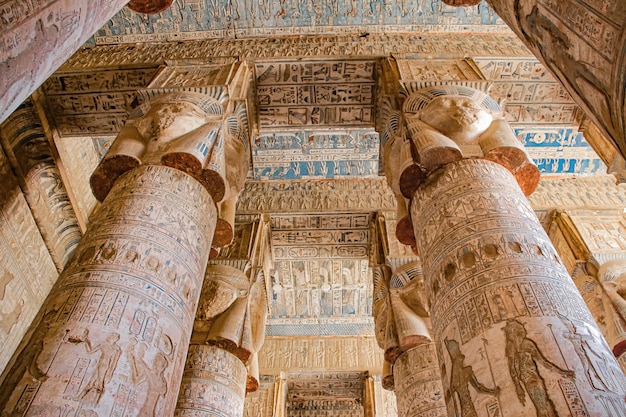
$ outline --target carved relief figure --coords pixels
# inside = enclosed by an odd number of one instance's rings
[[[522,323],[514,319],[508,321],[504,329],[506,340],[506,354],[510,374],[515,386],[518,398],[521,404],[525,405],[527,392],[535,407],[538,417],[558,417],[554,404],[548,396],[544,378],[540,374],[538,367],[539,364],[565,377],[574,378],[574,372],[560,367],[547,359],[533,340],[527,337],[527,331]]]
[[[86,403],[97,404],[100,400],[106,385],[110,382],[122,352],[118,342],[120,338],[120,334],[114,333],[108,335],[104,342],[93,348],[89,336],[88,330],[86,328],[83,339],[86,349],[89,354],[100,352],[100,356],[97,362],[96,369],[88,383],[84,389],[81,397]]]
[[[500,390],[497,386],[492,389],[488,388],[479,382],[471,366],[464,366],[465,355],[461,352],[459,344],[456,340],[445,338],[445,344],[452,363],[451,370],[449,389],[446,390],[446,402],[453,401],[455,414],[464,417],[478,417],[475,409],[469,388],[470,383],[477,392],[493,395],[497,396]]]
[[[604,362],[605,358],[598,354],[588,342],[594,338],[591,336],[582,334],[574,324],[563,317],[562,318],[570,333],[565,333],[564,337],[570,340],[574,349],[579,357],[585,371],[585,376],[593,388],[600,390],[609,390],[608,386],[603,379],[592,358],[594,357],[601,362]]]
[[[167,359],[163,353],[159,352],[155,355],[152,368],[145,362],[145,355],[146,345],[143,343],[136,344],[131,342],[129,349],[129,360],[131,367],[131,376],[133,383],[137,386],[145,382],[147,386],[145,390],[146,394],[145,400],[137,415],[139,417],[157,417],[157,406],[160,398],[165,396],[168,391],[167,382],[163,374],[169,364]]]

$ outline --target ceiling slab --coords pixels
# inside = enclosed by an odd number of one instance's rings
[[[385,32],[395,31],[416,32],[510,32],[503,22],[485,2],[473,7],[457,8],[443,4],[440,0],[351,0],[341,2],[337,0],[321,0],[312,2],[304,0],[282,0],[277,2],[268,0],[176,0],[169,9],[159,14],[149,15],[136,13],[125,7],[94,35],[93,43],[118,43],[160,41],[175,41],[245,36],[297,35],[302,34]]]

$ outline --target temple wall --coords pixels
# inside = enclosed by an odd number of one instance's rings
[[[37,313],[58,275],[56,268],[41,236],[24,196],[17,183],[4,153],[0,150],[0,181],[2,188],[0,195],[0,345],[2,349],[0,353],[0,372],[5,368]]]

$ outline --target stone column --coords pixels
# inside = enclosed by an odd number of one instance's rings
[[[211,156],[211,133],[220,117],[214,113],[216,100],[204,95],[183,91],[162,93],[154,90],[150,97],[130,118],[92,178],[93,191],[103,202],[72,260],[62,273],[43,306],[41,316],[29,341],[18,355],[0,390],[0,404],[4,405],[3,415],[126,415],[165,416],[173,414],[217,216],[216,204],[205,185],[192,176],[202,172]]]
[[[383,382],[385,388],[394,390],[396,394],[398,417],[410,417],[427,415],[433,417],[446,415],[446,409],[437,359],[435,345],[430,336],[429,308],[424,291],[424,284],[419,261],[406,263],[397,269],[386,283],[385,289],[381,289],[383,283],[377,282],[374,309],[377,334],[381,333],[383,323],[382,316],[386,316],[384,327],[384,339],[379,336],[379,340],[384,340],[385,358],[390,364],[393,377],[393,385]],[[381,308],[381,293],[387,293],[386,308]]]
[[[417,155],[415,163],[424,168],[428,178],[421,184],[416,184],[411,199],[411,210],[417,245],[422,263],[430,308],[434,339],[436,344],[449,416],[515,416],[535,413],[542,416],[573,415],[623,415],[626,411],[624,404],[624,378],[582,299],[525,197],[537,183],[536,172],[504,121],[498,117],[498,106],[484,94],[456,84],[420,90],[404,104]],[[591,384],[583,374],[592,366],[602,378],[602,385]],[[591,350],[603,360],[591,360]]]
[[[276,378],[274,389],[274,401],[272,417],[286,417],[287,411],[288,390],[287,379],[284,373],[281,372]]]
[[[622,371],[626,372],[626,259],[619,259],[607,262],[600,267],[597,273],[597,283],[599,284],[596,288],[594,300],[598,304],[600,308],[596,310],[591,309],[592,313],[596,316],[599,322],[610,348],[620,364]],[[594,369],[589,369],[587,372],[589,378],[594,378]],[[589,300],[588,304],[593,300]]]
[[[0,47],[0,83],[3,87],[0,93],[0,122],[4,121],[29,96],[91,36],[128,2],[128,0],[114,0],[103,2],[96,0],[51,0],[43,3],[27,6],[21,1],[12,1],[3,5],[9,12],[7,23],[3,22]]]
[[[27,100],[0,127],[0,140],[10,159],[30,208],[50,254],[59,272],[64,268],[82,236],[77,218],[53,156],[53,152],[31,99]]]
[[[244,364],[238,357],[231,353],[215,346],[203,344],[192,344],[189,348],[188,356],[177,405],[175,416],[198,416],[243,417],[244,403],[246,391],[246,368]]]
[[[376,403],[375,382],[373,377],[368,373],[370,372],[365,372],[364,377],[364,417],[376,417]]]
[[[415,417],[419,416],[440,417],[446,416],[446,405],[444,399],[440,373],[435,346],[433,341],[412,348],[400,355],[393,366],[394,387],[396,392],[398,417]]]
[[[224,256],[211,261],[207,269],[186,366],[175,415],[180,416],[205,416],[242,417],[246,392],[258,390],[258,352],[263,345],[267,307],[262,271],[271,266],[263,263],[271,258],[264,256],[269,249],[268,222],[256,222],[251,224],[237,225],[234,242],[222,251]],[[253,280],[246,273],[252,273]]]

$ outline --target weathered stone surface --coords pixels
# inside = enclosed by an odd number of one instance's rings
[[[244,410],[244,404],[246,380],[246,368],[238,357],[213,345],[190,345],[177,404],[174,416],[197,416],[202,415],[228,417],[242,417]]]
[[[172,168],[159,166],[143,166],[125,174],[119,179],[94,217],[92,225],[77,249],[77,253],[51,291],[33,335],[7,376],[1,389],[5,415],[11,412],[49,414],[60,407],[85,412],[110,414],[121,408],[136,415],[167,415],[173,413],[177,391],[170,388],[179,384],[205,268],[216,216],[215,206],[204,188],[190,176]]]
[[[523,1],[507,0],[488,2],[532,51],[556,76],[582,108],[615,143],[620,150],[622,156],[626,156],[626,141],[625,126],[626,114],[624,104],[625,78],[624,32],[626,25],[626,10],[620,0],[611,0],[600,2],[580,2],[573,0],[556,1],[544,0],[533,0]]]
[[[369,369],[378,374],[382,369],[383,355],[376,342],[375,338],[371,337],[336,337],[330,338],[311,337],[313,338],[300,339],[285,337],[267,337],[259,355],[260,374],[273,375],[290,370],[311,370],[320,369],[353,370]]]
[[[3,190],[0,194],[0,343],[3,347],[0,357],[0,369],[4,370],[28,329],[57,278],[58,273],[43,240],[16,178],[4,153],[0,149],[0,181]]]
[[[28,100],[19,107],[0,127],[0,139],[4,148],[10,151],[10,158],[14,163],[14,168],[17,172],[31,210],[44,240],[58,271],[62,271],[76,247],[82,235],[75,212],[53,156],[53,151],[46,136],[41,122],[37,114],[32,101]]]
[[[431,318],[440,361],[449,416],[454,414],[454,404],[465,414],[489,415],[489,410],[499,410],[504,415],[516,415],[527,410],[576,413],[580,411],[605,415],[615,409],[623,411],[623,374],[607,348],[589,312],[530,207],[507,170],[490,161],[466,160],[448,165],[430,179],[416,194],[412,203],[412,214],[431,306]],[[602,376],[598,386],[582,376],[591,368]],[[588,348],[603,360],[589,360]],[[504,392],[518,400],[502,400]],[[469,390],[470,380],[474,381],[475,392]],[[538,373],[539,364],[547,370]]]
[[[0,52],[0,83],[3,87],[0,96],[0,122],[4,120],[99,28],[126,4],[126,0],[107,1],[105,4],[94,0],[49,0],[32,4],[25,3],[19,0],[11,0],[4,3],[1,23]]]
[[[443,417],[447,414],[438,361],[434,342],[428,342],[407,351],[400,356],[395,363],[393,368],[394,378],[394,386],[396,395],[398,416],[407,417],[427,416],[432,417]]]
[[[132,10],[139,13],[150,14],[156,14],[160,13],[164,11],[172,5],[173,0],[131,0],[127,6]]]

